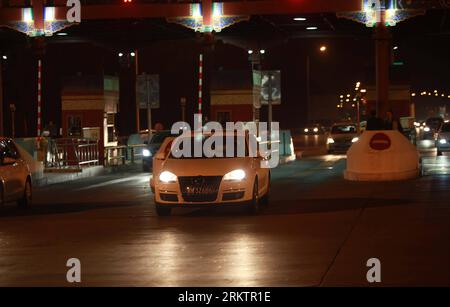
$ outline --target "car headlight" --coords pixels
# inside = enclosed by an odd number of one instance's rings
[[[447,142],[447,140],[445,139],[440,139],[439,142],[441,144],[446,144]]]
[[[360,139],[358,137],[355,137],[352,139],[352,143],[354,143],[358,141]]]
[[[306,127],[304,130],[305,133],[308,133],[309,131],[308,127],[307,129]]]
[[[150,157],[151,155],[151,154],[150,150],[146,149],[143,149],[142,153],[144,157]]]
[[[424,131],[426,132],[429,132],[430,130],[430,128],[428,127],[424,127]]]
[[[246,175],[245,171],[241,169],[236,169],[238,170],[234,170],[224,175],[223,180],[228,181],[242,181],[244,178],[245,180]]]
[[[313,128],[315,129],[312,131],[317,132],[319,131],[318,128]]]
[[[327,140],[327,144],[333,144],[334,143],[334,139],[332,138],[328,138]]]
[[[159,180],[164,183],[171,183],[176,182],[177,178],[178,177],[174,174],[168,171],[163,171],[159,176]]]

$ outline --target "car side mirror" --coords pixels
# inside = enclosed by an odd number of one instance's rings
[[[165,156],[163,152],[158,152],[154,157],[154,159],[159,160],[164,160],[165,158]]]
[[[16,159],[9,157],[3,157],[1,162],[2,162],[3,165],[11,165],[15,163],[16,163]]]

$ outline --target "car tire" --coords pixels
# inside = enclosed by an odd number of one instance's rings
[[[163,205],[156,205],[156,211],[158,216],[170,216],[171,214],[171,208]]]
[[[258,195],[258,178],[256,177],[254,182],[252,195],[252,199],[249,204],[248,207],[248,212],[252,214],[256,214],[259,213],[260,209],[260,205]]]
[[[28,207],[32,202],[32,188],[30,179],[29,178],[26,180],[24,192],[22,198],[17,201],[19,207],[24,208]]]
[[[437,156],[442,156],[443,153],[441,152],[443,151],[437,150]]]
[[[270,193],[270,178],[269,176],[269,181],[267,191],[264,196],[261,197],[260,202],[262,206],[267,206],[269,205]]]
[[[5,204],[4,191],[3,185],[4,184],[0,183],[0,205],[3,206]]]

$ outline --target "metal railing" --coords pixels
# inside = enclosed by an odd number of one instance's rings
[[[99,165],[99,155],[98,140],[90,139],[66,138],[60,138],[58,139],[48,139],[47,148],[44,163],[46,168],[75,168],[79,169],[83,166]]]
[[[105,153],[104,166],[112,166],[123,165],[129,162],[133,164],[137,161],[143,158],[142,150],[148,146],[145,144],[138,144],[136,145],[131,145],[111,146],[105,147]]]

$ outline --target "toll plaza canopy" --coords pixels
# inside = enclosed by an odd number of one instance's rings
[[[78,1],[56,0],[52,1],[40,0],[1,0],[0,5],[0,26],[7,26],[34,36],[43,35],[49,35],[68,25],[66,21],[67,12],[75,6],[80,6],[81,17],[76,23],[89,20],[148,18],[186,18],[191,20],[181,21],[197,30],[209,32],[236,22],[235,16],[270,15],[321,13],[360,12],[376,6],[406,10],[412,10],[449,7],[449,1],[439,0],[407,1],[403,0],[292,0],[225,0],[218,2],[207,0],[190,1],[186,0],[86,0]],[[216,22],[220,19],[219,26]]]

